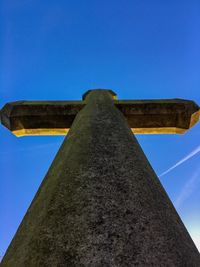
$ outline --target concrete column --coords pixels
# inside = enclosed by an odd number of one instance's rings
[[[58,267],[66,266],[73,267],[89,266],[93,267],[112,266],[120,267],[127,266],[152,266],[187,267],[200,266],[200,256],[188,233],[149,163],[136,139],[133,135],[120,111],[114,106],[111,93],[105,90],[93,90],[86,97],[87,104],[78,114],[69,133],[63,143],[23,220],[1,264],[2,267],[35,267],[39,266]]]

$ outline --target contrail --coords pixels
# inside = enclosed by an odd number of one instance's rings
[[[200,146],[197,147],[197,148],[190,153],[185,157],[179,161],[174,165],[165,171],[160,175],[158,176],[161,177],[168,173],[177,167],[182,164],[186,161],[193,157],[194,156],[198,153],[200,152]]]
[[[200,175],[200,168],[198,168],[184,186],[181,192],[175,202],[176,209],[177,208],[179,208],[186,199],[190,197],[190,196],[194,191],[197,187],[197,184],[200,180],[199,181]]]

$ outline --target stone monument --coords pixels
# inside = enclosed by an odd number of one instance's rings
[[[133,133],[184,133],[199,120],[199,106],[192,101],[176,99],[168,100],[117,100],[114,91],[97,89],[88,91],[83,97],[83,101],[20,101],[6,104],[1,111],[1,123],[17,136],[30,135],[63,134],[67,135],[29,208],[1,263],[1,267],[65,267],[77,267],[81,266],[94,267],[114,266],[118,267],[133,266],[143,266],[196,267],[200,266],[200,255],[170,200],[137,141]]]

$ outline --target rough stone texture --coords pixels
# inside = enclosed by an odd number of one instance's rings
[[[194,101],[179,99],[164,99],[160,100],[123,100],[115,101],[116,106],[123,114],[126,119],[129,126],[133,131],[133,133],[147,134],[151,133],[155,134],[168,133],[184,133],[199,121],[200,114],[200,110],[198,105]]]
[[[79,113],[75,120],[69,133],[59,151],[37,193],[2,262],[0,267],[62,267],[66,266],[73,267],[102,267],[113,266],[117,267],[134,266],[200,267],[200,256],[194,244],[139,145],[126,123],[125,119],[120,112],[114,105],[110,94],[105,91],[92,91],[86,98],[87,104]]]
[[[7,103],[1,111],[1,116],[2,124],[15,134],[16,136],[33,135],[55,135],[66,134],[71,126],[75,117],[78,113],[85,105],[85,101],[16,101],[18,102]],[[193,126],[199,119],[200,114],[199,110],[199,106],[192,101],[179,99],[170,99],[166,100],[116,100],[114,102],[116,106],[123,114],[126,119],[129,126],[134,133],[183,133]],[[116,94],[110,90],[108,91],[114,99],[116,98]],[[84,94],[83,99],[84,100],[91,91],[89,91]]]
[[[14,102],[8,103],[1,109],[1,120],[2,124],[15,134],[20,136],[27,135],[33,135],[42,133],[46,135],[48,130],[50,131],[47,133],[52,135],[56,132],[51,129],[57,129],[57,134],[61,134],[59,130],[64,129],[68,129],[72,126],[73,121],[78,113],[86,104],[82,101],[18,101]],[[63,133],[67,134],[67,131],[63,131]],[[46,128],[46,131],[42,130]]]

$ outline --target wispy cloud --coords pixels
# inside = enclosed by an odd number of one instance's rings
[[[165,171],[161,174],[158,176],[161,177],[172,171],[174,169],[185,162],[186,161],[193,157],[194,156],[198,153],[200,152],[200,146],[199,146],[190,153],[186,156],[171,167]]]
[[[200,228],[198,232],[199,233],[195,233],[189,232],[198,250],[200,253]]]
[[[198,168],[188,181],[186,183],[174,203],[177,209],[178,208],[182,205],[182,204],[194,191],[197,187],[197,185],[200,181],[200,168]]]
[[[62,143],[60,142],[55,142],[53,143],[44,144],[40,145],[36,145],[34,146],[21,148],[15,149],[12,151],[4,151],[0,152],[0,156],[3,155],[9,154],[11,153],[22,152],[26,152],[35,150],[44,149],[49,147],[56,146]]]
[[[200,233],[197,235],[192,235],[192,238],[199,252],[200,252]]]

